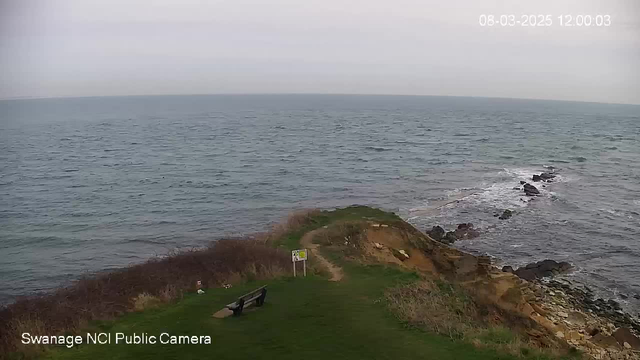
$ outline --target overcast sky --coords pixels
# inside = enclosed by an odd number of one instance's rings
[[[0,98],[162,94],[273,93],[338,93],[444,95],[534,98],[640,104],[640,0],[438,0],[253,0],[0,0]],[[549,27],[480,27],[480,14],[514,14],[518,21],[523,14],[552,14],[553,25]],[[561,27],[557,16],[562,15],[611,15],[611,25],[607,27]]]

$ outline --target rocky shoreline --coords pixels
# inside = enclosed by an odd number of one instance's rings
[[[528,283],[534,294],[532,301],[533,309],[556,329],[555,335],[577,349],[595,359],[640,359],[640,320],[622,311],[620,305],[613,300],[594,299],[593,293],[586,285],[582,288],[568,280],[560,279],[553,279],[547,282],[535,281]]]
[[[522,288],[534,312],[532,314],[536,321],[555,334],[557,338],[595,359],[640,359],[640,318],[625,312],[616,300],[599,298],[588,286],[570,281],[558,276],[572,270],[573,266],[567,262],[558,262],[549,258],[522,266],[516,269],[508,265],[501,268],[502,272],[513,274],[523,281]],[[447,231],[441,226],[435,225],[425,233],[434,240],[448,246],[459,240],[472,239],[480,235],[481,229],[476,229],[472,223],[460,223],[455,230]],[[529,199],[521,199],[525,203],[543,195],[537,187],[525,181],[521,181],[519,186],[515,186],[514,190],[522,191]],[[534,175],[530,181],[537,183],[545,183],[552,182],[556,176],[552,171]],[[515,213],[509,208],[493,215],[503,221],[510,219]],[[543,335],[534,333],[528,334],[533,338]],[[640,297],[639,293],[633,297]]]

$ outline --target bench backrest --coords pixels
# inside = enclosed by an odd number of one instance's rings
[[[254,296],[258,293],[260,293],[265,287],[266,289],[266,285],[263,286],[248,293],[239,297],[238,300],[241,299],[248,299]]]

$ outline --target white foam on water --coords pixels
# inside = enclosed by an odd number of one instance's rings
[[[481,183],[474,187],[457,188],[452,190],[445,191],[446,200],[439,202],[429,203],[410,209],[409,212],[414,215],[411,219],[426,217],[431,217],[435,214],[420,214],[418,213],[435,210],[441,214],[445,211],[460,207],[486,206],[496,209],[519,208],[523,208],[527,206],[532,198],[527,196],[523,191],[520,181],[524,181],[530,183],[538,188],[542,197],[557,197],[556,193],[548,190],[548,186],[558,182],[565,182],[573,179],[557,174],[552,183],[536,183],[532,182],[532,176],[549,170],[537,168],[505,168],[490,177],[496,180],[491,183]],[[544,188],[542,185],[548,185]]]
[[[424,205],[423,205],[408,209],[409,212],[414,212],[427,210],[429,209],[429,205],[427,201]]]
[[[580,179],[572,175],[561,174],[556,172],[551,171],[539,168],[504,168],[500,173],[500,175],[514,178],[520,181],[525,181],[533,184],[534,186],[536,183],[532,181],[533,175],[539,175],[543,172],[547,172],[556,175],[550,183],[554,183],[573,182]]]
[[[597,210],[602,211],[603,211],[613,215],[618,215],[618,212],[612,209],[605,208],[601,208]]]
[[[520,200],[526,198],[525,194],[520,190],[514,190],[514,186],[519,184],[516,182],[510,181],[508,182],[504,182],[493,184],[483,189],[482,192],[469,196],[469,200],[478,203],[483,203],[496,208],[525,207],[527,202]]]

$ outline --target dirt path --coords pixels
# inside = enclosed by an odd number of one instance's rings
[[[343,277],[343,272],[342,268],[332,263],[319,253],[318,247],[320,246],[311,242],[315,234],[324,229],[317,229],[312,231],[308,232],[302,237],[300,241],[301,245],[308,249],[311,253],[314,259],[315,259],[319,262],[330,272],[331,276],[330,281],[340,281]]]

